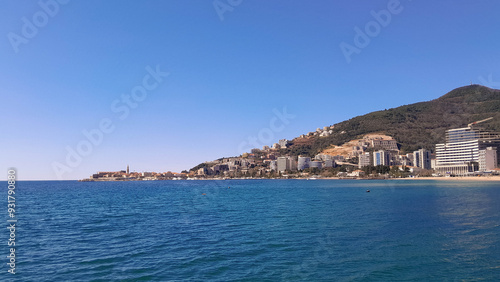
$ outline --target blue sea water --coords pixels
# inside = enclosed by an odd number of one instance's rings
[[[8,229],[0,233],[0,257],[3,257],[0,279],[6,281],[296,281],[500,281],[500,182],[394,180],[390,181],[331,180],[227,180],[217,181],[77,182],[73,181],[18,182],[16,190],[16,211],[18,219],[16,234],[16,275],[7,274]],[[7,183],[2,182],[2,191],[7,199]]]

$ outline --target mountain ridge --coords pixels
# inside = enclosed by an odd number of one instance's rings
[[[500,131],[500,90],[494,89],[479,85],[471,85],[457,88],[452,90],[440,97],[429,101],[415,103],[369,113],[351,118],[334,125],[333,132],[329,137],[314,137],[306,142],[299,142],[298,138],[293,139],[290,147],[281,151],[282,154],[296,155],[300,154],[312,156],[323,151],[332,145],[340,145],[351,140],[359,138],[365,134],[381,132],[394,137],[400,145],[402,152],[410,152],[422,148],[434,151],[435,144],[444,142],[445,133],[446,129],[465,127],[469,123],[489,117],[494,117],[492,121],[481,125],[488,130]]]
[[[335,124],[328,128],[329,136],[320,136],[320,134],[311,132],[306,136],[297,137],[290,141],[287,147],[273,152],[273,154],[284,156],[307,156],[311,157],[324,152],[333,145],[339,146],[355,139],[359,139],[368,134],[385,134],[395,139],[398,143],[401,153],[409,153],[422,148],[432,151],[435,151],[435,144],[444,143],[446,130],[453,128],[460,128],[465,127],[470,123],[492,117],[494,118],[480,126],[487,130],[500,131],[500,90],[494,89],[479,85],[471,85],[457,88],[433,100],[415,103],[369,113],[352,118]],[[209,166],[207,163],[202,163],[190,169],[192,171]],[[264,156],[259,148],[256,155]]]

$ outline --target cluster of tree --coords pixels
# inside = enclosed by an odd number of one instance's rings
[[[389,166],[381,165],[375,166],[369,165],[371,166],[365,166],[360,169],[365,172],[366,175],[375,174],[375,173],[380,174],[387,174],[391,171],[391,167]]]
[[[204,167],[208,168],[210,166],[206,163],[201,163],[196,166],[190,169],[189,171],[196,171],[200,169],[200,168],[204,168]]]
[[[383,175],[389,174],[391,177],[402,178],[407,177],[411,174],[409,168],[403,166],[402,170],[400,170],[398,166],[394,166],[390,167],[391,166],[380,165],[376,166],[370,165],[372,166],[366,166],[361,168],[365,173],[367,175],[374,175],[378,174]]]
[[[297,156],[301,155],[304,156],[313,157],[314,155],[315,147],[314,149],[311,145],[303,144],[293,144],[291,141],[288,148],[286,148],[280,149],[280,154],[283,155]]]

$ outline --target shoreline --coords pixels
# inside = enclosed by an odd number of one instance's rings
[[[392,178],[388,180],[432,180],[453,181],[482,181],[499,181],[500,183],[500,176],[482,176],[476,177],[478,176],[470,177],[437,177],[434,176],[430,177],[425,177],[405,178]]]
[[[191,181],[195,180],[202,181],[212,180],[216,181],[227,180],[308,180],[312,181],[317,180],[390,180],[388,181],[401,180],[409,181],[418,180],[427,180],[450,181],[472,181],[477,182],[492,181],[496,181],[500,182],[500,176],[484,176],[462,177],[423,177],[401,178],[352,178],[344,177],[342,178],[336,177],[314,178],[316,179],[306,178],[238,178],[216,179],[205,178],[193,179],[163,179],[151,180],[153,179],[143,180],[138,179],[130,180],[118,180],[114,179],[88,180],[89,179],[81,180],[76,180],[79,182],[117,182],[140,181],[173,181],[186,180]]]

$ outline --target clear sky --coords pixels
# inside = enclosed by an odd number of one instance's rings
[[[204,161],[241,154],[250,141],[263,146],[373,111],[434,99],[457,87],[475,83],[500,88],[500,38],[498,34],[500,1],[408,1],[273,1],[225,0],[209,1],[161,0],[131,1],[62,1],[48,0],[34,1],[0,0],[0,91],[2,108],[0,112],[0,179],[6,179],[8,167],[16,167],[19,179],[78,179],[87,177],[97,171],[113,171],[125,169],[128,163],[132,171],[182,171]]]

